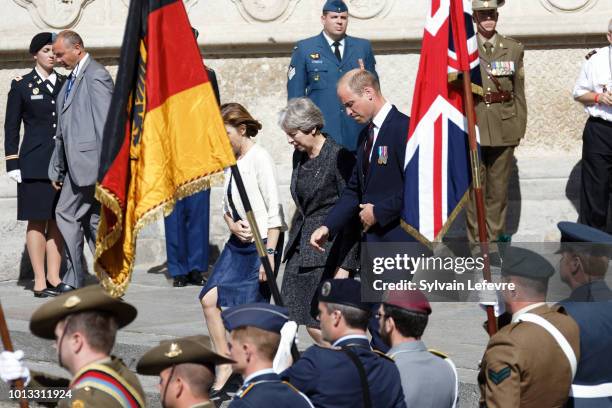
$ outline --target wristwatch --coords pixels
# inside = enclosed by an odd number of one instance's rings
[[[266,251],[267,254],[270,255],[275,255],[279,252],[272,248],[267,248]]]

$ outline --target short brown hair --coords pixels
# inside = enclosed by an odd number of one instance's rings
[[[57,36],[56,41],[60,39],[62,39],[66,41],[72,46],[78,45],[82,48],[84,48],[84,44],[82,38],[79,34],[74,31],[70,30],[62,30]]]
[[[258,351],[261,357],[271,361],[273,361],[279,346],[280,340],[280,334],[264,330],[250,326],[238,327],[232,331],[232,338],[242,343],[247,342],[252,343]]]
[[[106,354],[110,354],[115,342],[118,325],[115,318],[109,313],[93,311],[87,311],[70,315],[64,319],[65,335],[69,335],[78,332],[84,335],[89,345],[93,350]]]
[[[243,124],[246,128],[246,135],[250,137],[254,137],[262,127],[261,123],[253,118],[249,112],[240,103],[228,103],[221,105],[221,112],[224,123],[238,129]]]
[[[179,377],[189,385],[191,392],[195,397],[206,397],[209,395],[209,391],[215,379],[215,365],[206,365],[191,363],[184,363],[176,366],[175,371],[175,376]]]
[[[359,96],[362,96],[365,87],[370,87],[374,89],[377,94],[381,93],[380,83],[377,76],[369,71],[364,69],[356,68],[346,73],[340,80],[337,87],[346,86],[353,92]]]

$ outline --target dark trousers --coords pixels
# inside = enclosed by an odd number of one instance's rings
[[[602,119],[591,117],[587,120],[583,134],[582,166],[580,199],[579,222],[606,232],[607,213],[609,208],[612,176],[612,123]]]
[[[187,274],[192,271],[204,272],[208,270],[209,254],[208,248],[209,236],[209,222],[210,190],[206,190],[184,198],[177,202],[172,213],[165,218],[165,232],[168,270],[170,275],[174,277]]]

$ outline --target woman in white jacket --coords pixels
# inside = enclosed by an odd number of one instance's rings
[[[256,302],[268,302],[270,295],[265,273],[260,261],[243,205],[235,182],[228,168],[225,174],[223,209],[225,220],[231,233],[206,285],[199,294],[209,332],[217,353],[224,355],[228,354],[225,330],[221,317],[221,308]],[[237,159],[237,163],[261,236],[266,244],[268,258],[273,269],[277,270],[282,250],[282,232],[287,229],[284,219],[277,186],[275,166],[271,156],[264,148],[254,143],[252,139],[262,127],[243,106],[237,103],[229,103],[221,106],[221,112],[229,139]],[[231,365],[219,365],[213,392],[221,389],[231,374]]]

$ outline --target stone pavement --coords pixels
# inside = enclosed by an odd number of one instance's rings
[[[139,358],[148,347],[155,345],[161,340],[181,336],[207,333],[201,309],[197,297],[200,287],[173,288],[164,274],[164,267],[148,268],[138,267],[125,299],[136,306],[139,312],[137,319],[118,334],[117,345],[114,352],[133,368]],[[446,352],[457,365],[461,382],[462,407],[477,407],[477,394],[476,379],[478,364],[488,338],[481,325],[486,315],[473,303],[439,303],[433,305],[434,311],[424,340],[429,347]],[[55,351],[51,342],[39,339],[31,335],[28,330],[28,322],[31,314],[44,300],[33,297],[30,291],[14,281],[0,282],[0,299],[5,312],[15,348],[24,350],[30,368],[68,376],[66,372],[57,367]],[[156,391],[157,377],[140,377],[152,408],[160,406]],[[312,343],[305,331],[301,328],[299,342],[299,349],[306,349]],[[1,401],[6,399],[6,388],[0,384],[0,408],[17,405]]]

